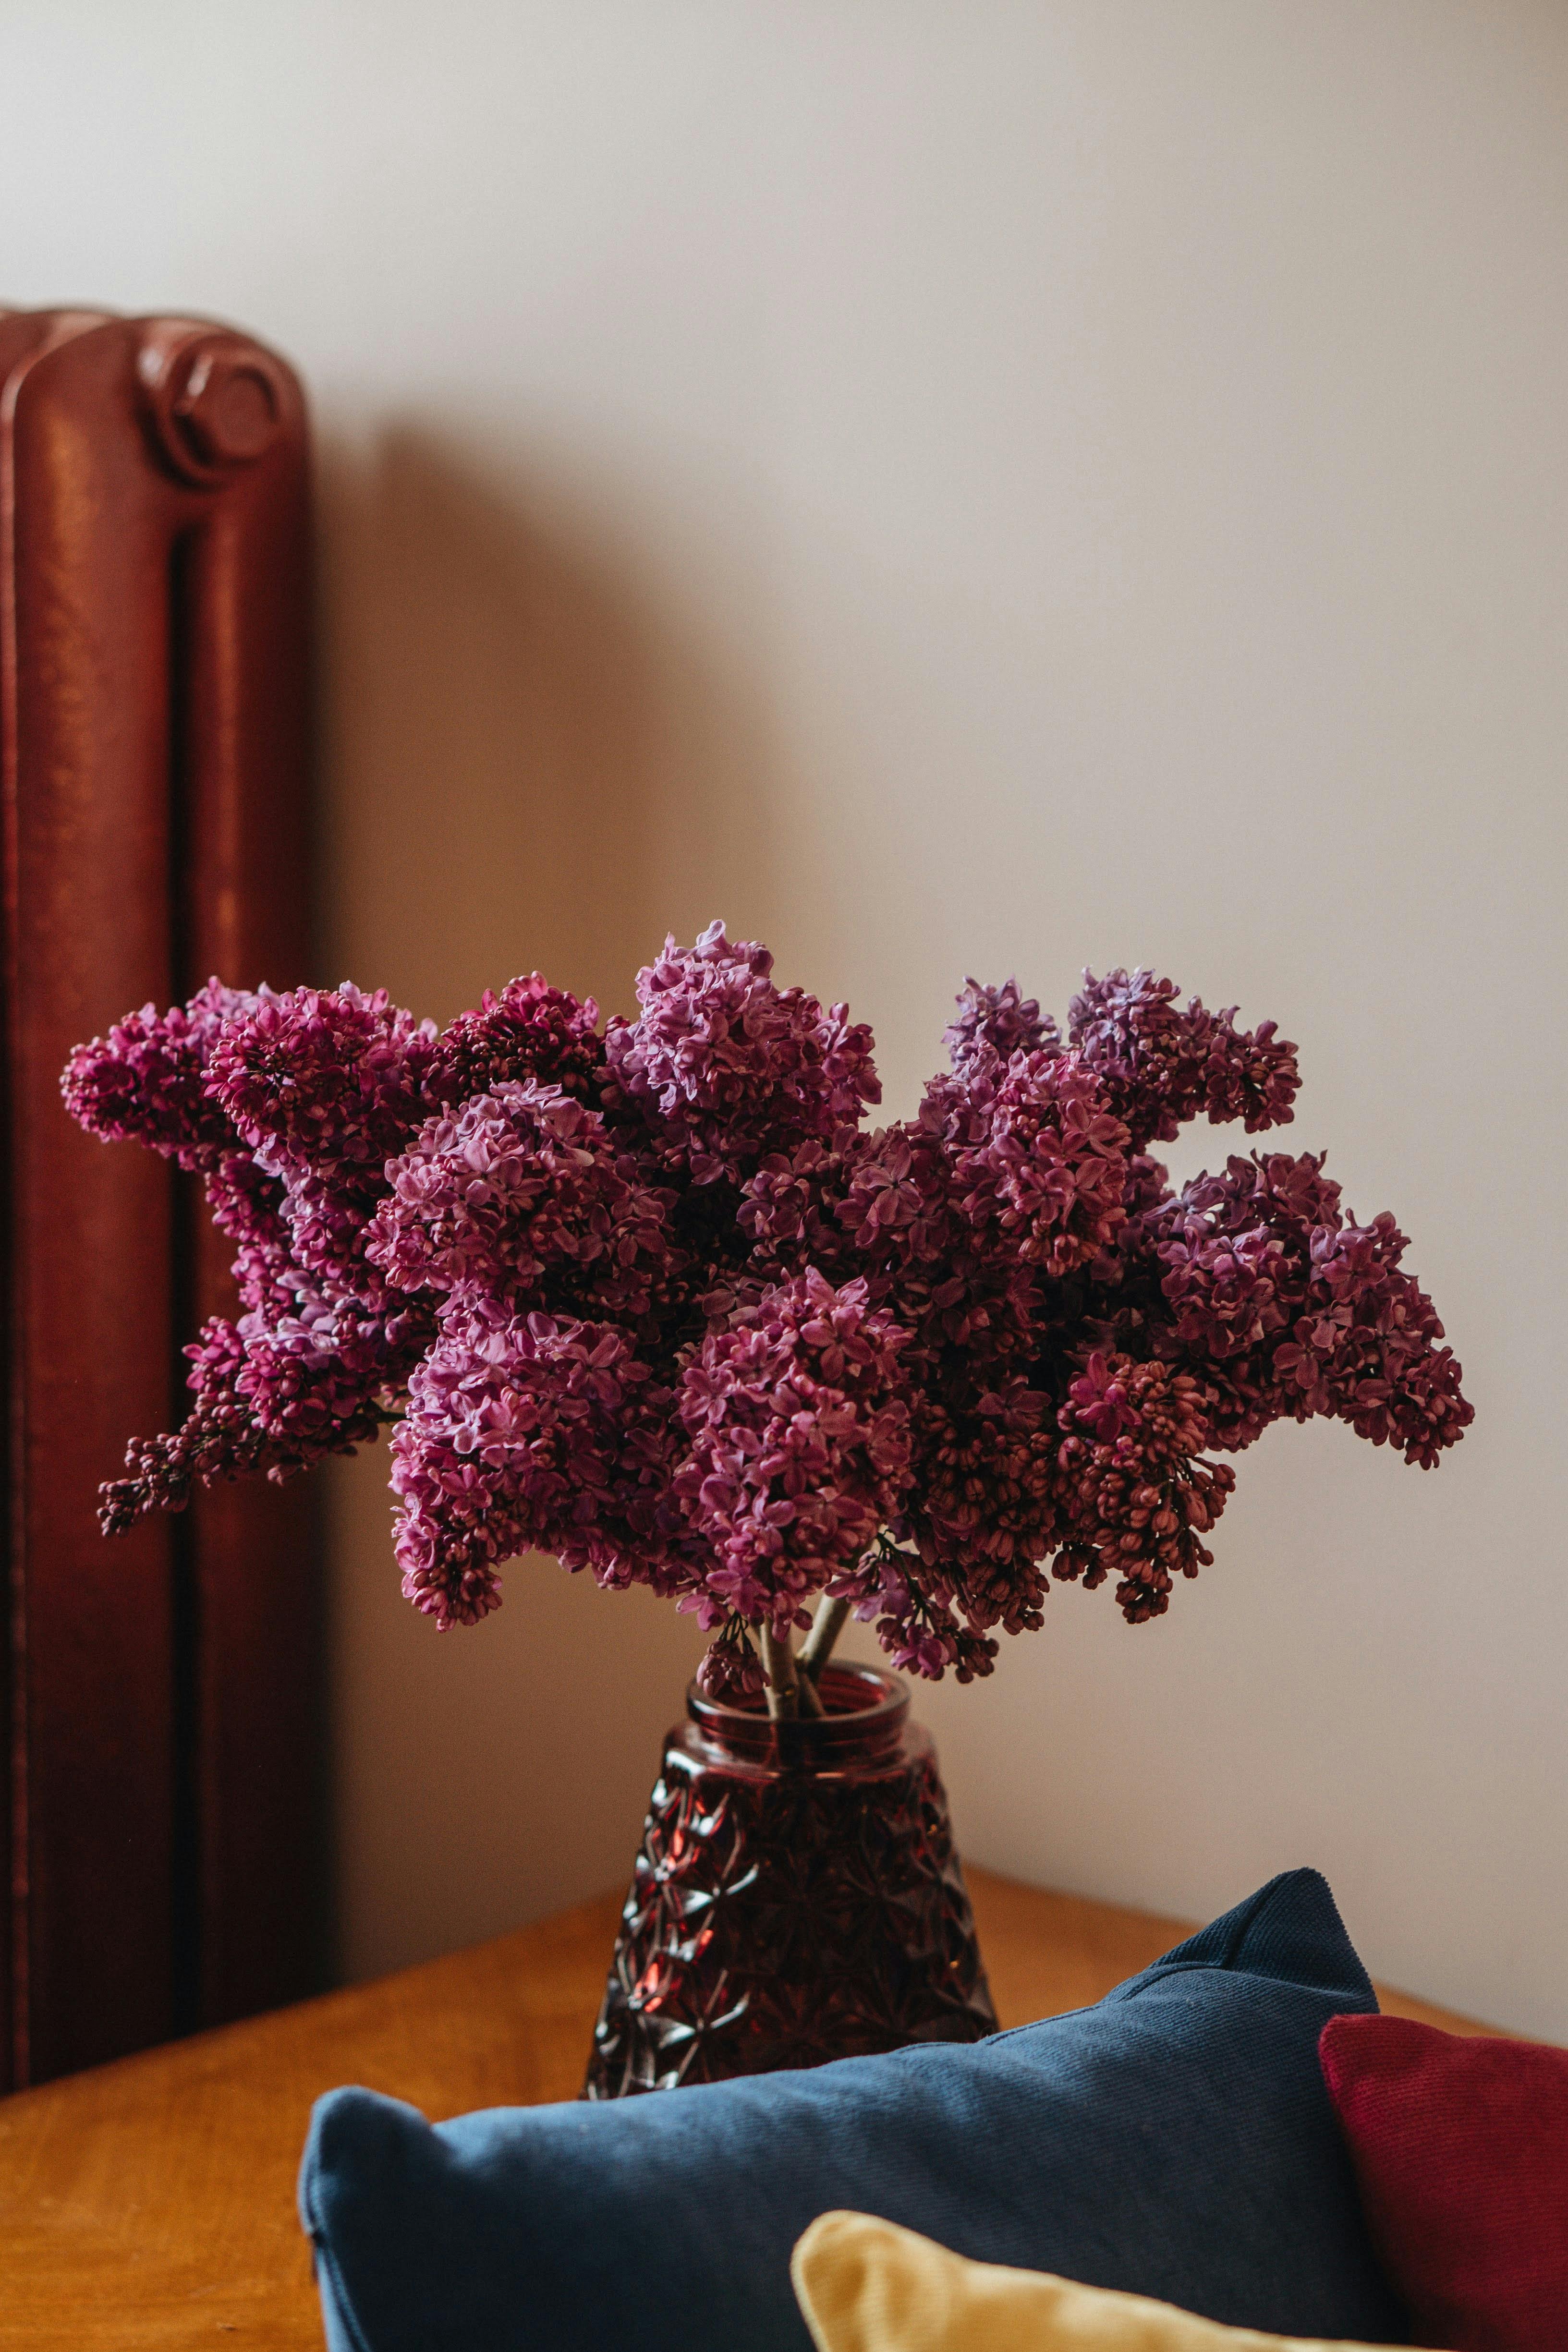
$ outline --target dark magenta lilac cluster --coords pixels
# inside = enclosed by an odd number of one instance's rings
[[[1132,1622],[1163,1613],[1177,1577],[1195,1574],[1235,1476],[1222,1461],[1278,1419],[1331,1415],[1428,1467],[1473,1418],[1432,1304],[1401,1264],[1405,1240],[1387,1213],[1357,1226],[1318,1157],[1255,1152],[1174,1191],[1150,1148],[1200,1114],[1257,1133],[1289,1120],[1299,1079],[1294,1048],[1268,1022],[1250,1033],[1144,971],[1086,979],[1063,1034],[1016,986],[967,986],[916,1117],[871,1129],[861,1122],[880,1096],[867,1028],[773,979],[771,955],[713,927],[639,974],[637,1020],[610,1020],[533,974],[442,1030],[358,989],[234,992],[214,981],[184,1008],[136,1013],[72,1056],[62,1082],[68,1108],[95,1135],[139,1139],[203,1178],[215,1219],[236,1245],[240,1318],[209,1322],[190,1351],[195,1409],[177,1433],[132,1444],[125,1479],[103,1489],[106,1531],[186,1502],[195,1484],[258,1471],[280,1478],[394,1427],[392,1475],[405,1593],[445,1627],[497,1606],[501,1563],[539,1549],[615,1587],[642,1582],[696,1613],[715,1636],[703,1677],[715,1691],[758,1686],[757,1629],[785,1641],[824,1593],[870,1621],[897,1664],[930,1676],[988,1672],[1001,1631],[1037,1627],[1050,1579],[1105,1582]]]

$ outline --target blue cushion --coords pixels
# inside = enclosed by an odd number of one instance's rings
[[[1331,2014],[1376,2010],[1375,1997],[1321,1875],[1303,1870],[1282,1876],[1091,2008],[963,2046],[940,2045],[610,2102],[486,2111],[432,2127],[412,2107],[358,2088],[336,2091],[316,2105],[300,2183],[333,2352],[809,2352],[788,2279],[791,2246],[816,2214],[840,2207],[887,2217],[969,2257],[1142,2293],[1223,2321],[1288,2334],[1394,2340],[1402,2322],[1366,2239],[1346,2158],[1318,2066],[1317,2037]]]

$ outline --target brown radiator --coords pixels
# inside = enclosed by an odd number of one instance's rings
[[[273,352],[215,323],[78,311],[0,312],[0,698],[4,800],[4,1303],[9,1609],[5,1658],[6,1933],[0,1958],[0,2085],[19,2086],[296,1996],[312,1980],[317,1633],[309,1520],[298,1489],[226,1488],[110,1544],[96,1530],[95,1489],[120,1466],[126,1440],[184,1418],[183,1344],[204,1315],[231,1307],[225,1263],[185,1181],[136,1146],[95,1143],[65,1115],[57,1085],[67,1051],[134,1005],[182,999],[212,972],[237,985],[294,984],[306,973],[309,552],[307,428],[297,379]]]

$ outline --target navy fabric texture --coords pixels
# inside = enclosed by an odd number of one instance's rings
[[[967,2256],[1155,2296],[1220,2321],[1294,2335],[1397,2341],[1403,2322],[1367,2241],[1350,2168],[1317,2062],[1318,2035],[1331,2014],[1376,2011],[1375,1997],[1320,1874],[1288,1873],[1091,2008],[963,2046],[941,2045],[611,2102],[486,2111],[432,2127],[414,2108],[362,2089],[339,2089],[317,2104],[300,2175],[300,2213],[312,2238],[331,2352],[811,2352],[787,2275],[792,2245],[819,2212],[843,2207],[890,2219]]]

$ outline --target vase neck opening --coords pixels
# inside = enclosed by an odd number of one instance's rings
[[[765,1759],[787,1757],[789,1760],[826,1768],[899,1741],[909,1714],[910,1690],[903,1678],[878,1667],[831,1661],[822,1671],[818,1687],[824,1708],[823,1716],[778,1721],[769,1716],[762,1695],[739,1704],[709,1698],[694,1682],[688,1690],[688,1712],[706,1739],[731,1755]]]

